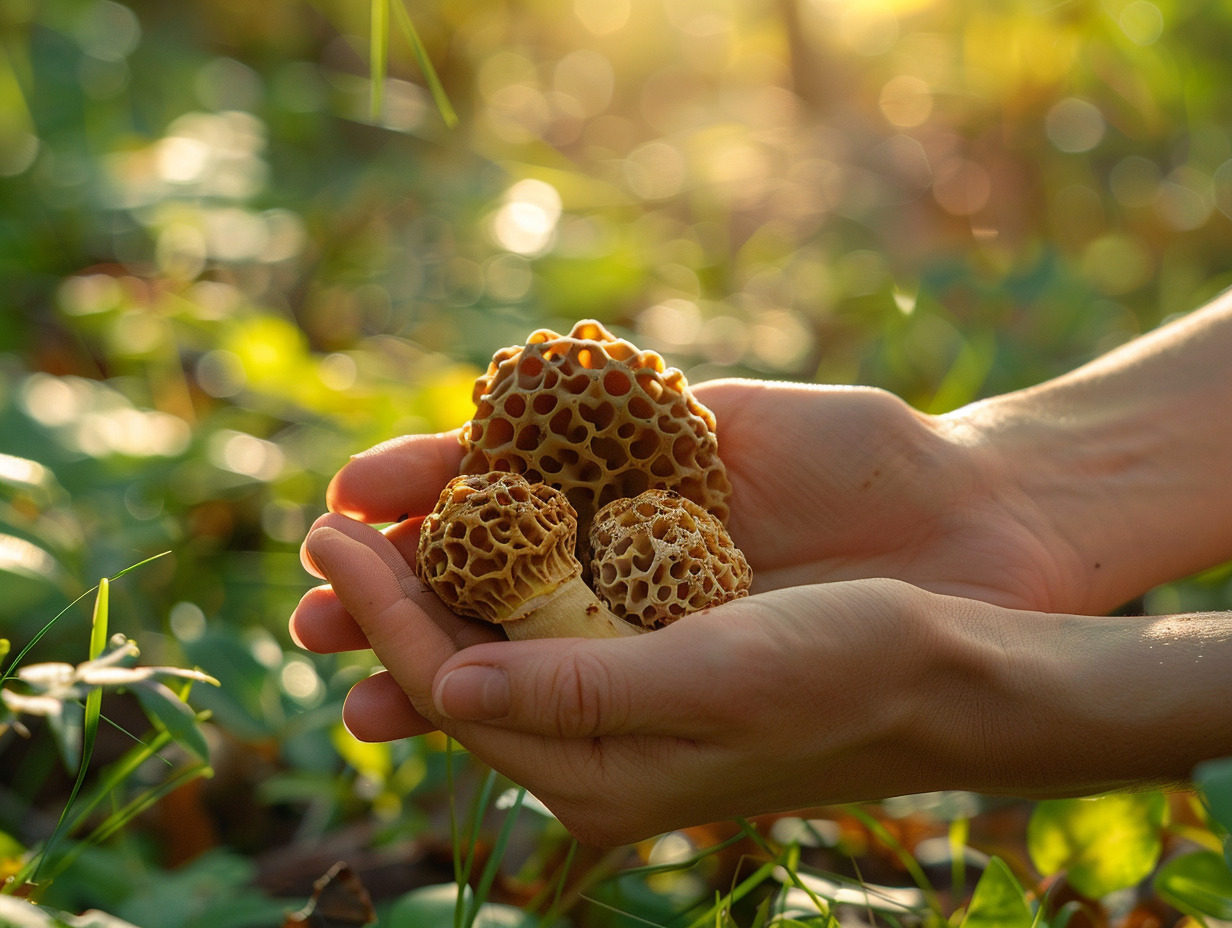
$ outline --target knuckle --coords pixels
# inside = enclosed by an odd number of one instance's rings
[[[558,662],[549,678],[551,690],[548,702],[553,707],[555,733],[562,737],[594,737],[609,730],[617,722],[624,703],[610,669],[582,643],[572,648]]]

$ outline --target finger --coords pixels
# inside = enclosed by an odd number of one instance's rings
[[[364,522],[396,522],[410,515],[423,515],[431,510],[445,484],[458,474],[462,451],[456,432],[406,436],[386,442],[353,457],[337,472],[327,491],[327,503],[330,509]]]
[[[414,736],[434,731],[438,727],[415,710],[408,696],[395,679],[387,672],[380,672],[355,684],[347,695],[343,711],[343,720],[351,734],[360,741],[371,742],[390,741]]]
[[[368,649],[370,645],[361,628],[345,610],[330,586],[318,586],[308,591],[301,599],[291,617],[289,626],[292,639],[299,647],[319,653],[332,653]]]
[[[411,573],[388,539],[371,527],[352,522],[317,527],[309,536],[306,544],[313,562],[322,568],[344,610],[353,618],[387,669],[395,676],[418,710],[431,712],[430,687],[438,666],[459,649],[479,641],[492,641],[500,632],[456,616]]]
[[[736,604],[693,615],[653,634],[611,640],[549,639],[474,646],[444,662],[432,686],[435,709],[442,717],[553,737],[585,738],[632,733],[703,739],[715,737],[730,725],[743,677],[765,649],[749,631],[756,608]]]
[[[387,527],[380,532],[392,543],[394,557],[390,559],[390,567],[400,572],[402,568],[398,561],[414,572],[419,533],[423,518],[413,518]],[[312,560],[307,540],[318,527],[331,527],[360,540],[368,538],[371,530],[363,523],[334,512],[328,512],[316,518],[300,549],[301,564],[307,572],[324,580],[324,574]],[[386,545],[380,548],[383,557],[389,557],[391,552]]]

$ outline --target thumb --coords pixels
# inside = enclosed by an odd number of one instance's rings
[[[700,737],[723,727],[717,712],[731,700],[731,679],[738,675],[732,655],[742,653],[730,638],[739,625],[715,613],[699,613],[650,634],[621,639],[543,639],[473,645],[444,662],[435,676],[432,693],[436,710],[446,717],[533,734],[569,738],[588,738],[629,733]]]

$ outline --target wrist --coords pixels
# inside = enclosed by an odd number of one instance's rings
[[[1232,753],[1232,673],[1232,615],[1224,614],[1130,617],[1050,616],[1040,617],[1048,633],[1035,645],[1041,656],[1037,664],[1049,664],[1052,697],[1049,701],[1055,720],[1053,756],[1069,758],[1058,771],[1070,775],[1058,785],[1066,792],[1120,789],[1128,786],[1167,788],[1184,785],[1198,762]],[[1066,656],[1060,660],[1041,654],[1046,649]]]
[[[953,689],[966,690],[966,700],[949,699],[968,707],[955,747],[958,762],[967,754],[969,771],[957,785],[984,792],[1036,797],[1090,794],[1125,788],[1166,788],[1185,783],[1197,762],[1232,753],[1232,676],[1226,672],[1232,657],[1232,616],[1221,614],[1155,617],[1115,618],[1021,612],[980,605],[976,620],[953,624],[951,672],[938,678]]]
[[[955,415],[971,442],[991,506],[1023,531],[1024,554],[1041,578],[1039,599],[1023,605],[1049,612],[1104,614],[1170,576],[1165,574],[1142,585],[1152,566],[1142,554],[1143,540],[1135,528],[1134,498],[1168,484],[1166,475],[1152,473],[1158,460],[1149,450],[1149,432],[1142,447],[1137,447],[1140,437],[1105,408],[1062,410],[1045,401],[1041,391],[1030,390],[998,397],[958,411]]]
[[[1051,611],[1104,613],[1159,583],[1191,574],[1232,557],[1232,495],[1227,494],[1228,461],[1232,459],[1232,429],[1224,412],[1232,402],[1232,368],[1226,361],[1232,346],[1232,301],[1230,297],[1132,342],[1068,374],[1032,388],[975,403],[940,419],[948,433],[973,448],[998,507],[1026,528],[1048,556],[1052,585],[1047,598],[1031,606]]]

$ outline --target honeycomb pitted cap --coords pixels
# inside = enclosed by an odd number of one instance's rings
[[[563,490],[578,513],[580,539],[584,539],[593,513],[613,500],[632,497],[649,488],[673,489],[726,521],[732,488],[719,455],[713,413],[694,398],[682,371],[667,367],[662,357],[616,337],[595,320],[579,321],[567,336],[543,328],[532,333],[526,344],[497,351],[486,373],[477,379],[473,393],[477,411],[460,433],[464,452],[461,473],[519,472],[532,482],[542,481]]]
[[[747,561],[717,518],[691,501],[670,490],[649,490],[633,498],[613,501],[597,513],[589,531],[591,581],[598,596],[614,614],[630,622],[651,628],[664,626],[692,612],[747,595],[752,577]]]
[[[525,605],[552,593],[581,574],[581,566],[575,555],[576,513],[563,493],[542,483],[532,484],[521,476],[507,472],[457,476],[445,486],[434,509],[423,521],[417,552],[417,575],[456,613],[502,624],[522,617]]]

